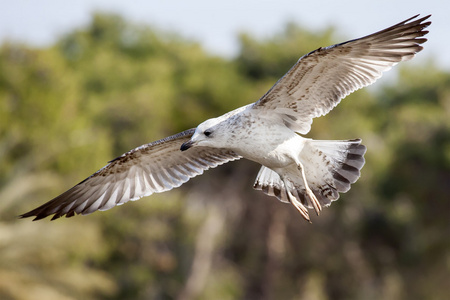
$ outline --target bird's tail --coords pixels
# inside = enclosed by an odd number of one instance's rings
[[[362,145],[360,139],[355,140],[333,141],[308,140],[305,145],[299,157],[303,165],[306,178],[309,186],[319,201],[322,206],[329,206],[331,203],[339,198],[339,192],[346,192],[350,189],[350,185],[355,182],[360,176],[360,171],[365,162],[364,155],[366,151],[366,147]],[[312,208],[309,198],[305,196],[305,188],[300,171],[294,164],[276,172],[264,166],[260,169],[254,185],[254,189],[261,190],[268,195],[277,197],[281,201],[286,202],[290,202],[287,193],[285,185],[281,179],[279,173],[286,179],[289,192],[307,207]]]

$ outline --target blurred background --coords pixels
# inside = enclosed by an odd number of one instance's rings
[[[2,1],[0,24],[0,299],[428,299],[449,299],[450,260],[450,43],[448,38],[450,5],[441,1],[377,1],[369,4],[361,1],[229,1],[222,3],[207,1],[115,1],[87,0],[68,3],[54,0],[38,1]],[[317,48],[369,34],[399,22],[418,13],[433,14],[425,48],[413,61],[401,63],[375,85],[352,94],[327,116],[315,120],[309,137],[317,139],[349,139],[361,137],[368,150],[361,178],[353,187],[319,217],[312,216],[313,225],[306,223],[294,208],[251,188],[260,166],[246,161],[236,161],[210,171],[177,189],[103,212],[54,221],[19,220],[17,216],[53,198],[105,165],[107,161],[135,147],[196,126],[199,122],[257,100],[303,55]]]

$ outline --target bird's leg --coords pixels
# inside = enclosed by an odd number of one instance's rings
[[[317,198],[309,187],[308,183],[307,182],[306,177],[304,172],[304,168],[301,162],[299,161],[297,161],[297,166],[299,170],[301,173],[307,196],[309,197],[315,210],[317,215],[319,215],[322,209],[321,205],[318,200]]]
[[[292,195],[288,187],[286,180],[282,179],[285,186],[285,187],[289,200],[300,213],[304,219],[310,223],[312,223],[311,222],[308,211],[304,205]]]

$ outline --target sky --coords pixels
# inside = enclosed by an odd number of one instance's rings
[[[271,36],[282,29],[285,24],[292,21],[313,31],[324,29],[330,26],[336,27],[339,38],[338,42],[363,36],[385,28],[417,14],[425,15],[432,14],[430,32],[424,51],[415,60],[427,61],[431,56],[442,69],[450,70],[450,1],[438,0],[379,0],[375,1],[345,0],[306,1],[300,0],[229,0],[225,1],[197,0],[184,1],[168,0],[164,1],[140,0],[123,1],[115,0],[82,0],[72,1],[50,0],[0,0],[0,44],[9,41],[23,42],[33,46],[44,47],[50,45],[65,33],[85,25],[89,22],[93,12],[106,12],[117,13],[132,21],[178,32],[185,37],[199,41],[209,52],[225,56],[232,56],[238,52],[237,36],[239,32],[247,32],[262,38]]]

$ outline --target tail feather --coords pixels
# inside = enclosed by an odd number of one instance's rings
[[[366,147],[362,145],[360,139],[354,139],[356,140],[340,141],[311,141],[305,145],[305,148],[300,157],[304,157],[306,161],[311,161],[310,157],[317,155],[325,162],[327,162],[327,170],[330,171],[334,179],[334,185],[329,182],[332,186],[336,187],[338,192],[346,192],[350,189],[350,185],[356,182],[360,175],[360,171],[365,162],[364,155],[366,151]],[[321,178],[315,178],[318,180]],[[318,158],[313,158],[314,160]]]
[[[275,196],[281,201],[286,203],[290,202],[283,182],[278,174],[272,170],[266,167],[262,166],[257,176],[254,186],[255,189],[261,190],[266,194],[270,196]]]
[[[310,187],[322,206],[328,206],[339,198],[339,192],[347,192],[350,188],[351,184],[356,182],[360,175],[360,171],[365,162],[364,155],[366,151],[366,147],[362,145],[360,139],[355,140],[337,141],[322,141],[308,140],[299,157],[304,167],[305,174],[309,187]],[[287,194],[287,190],[307,207],[312,208],[309,198],[305,194],[305,187],[300,173],[296,165],[291,165],[276,172],[264,166],[260,169],[254,185],[254,189],[261,190],[268,195],[277,197],[281,202],[289,202],[289,198]],[[287,189],[280,175],[285,178],[288,186]]]

